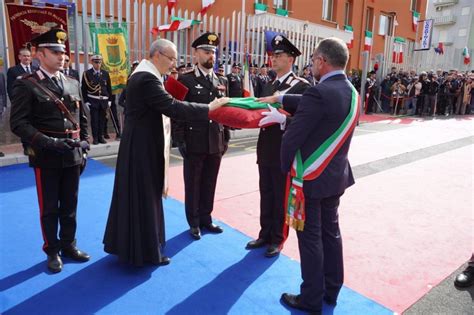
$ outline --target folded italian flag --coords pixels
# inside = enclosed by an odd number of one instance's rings
[[[281,104],[278,103],[270,104],[265,103],[257,102],[257,98],[253,97],[247,97],[243,98],[231,98],[229,102],[225,105],[222,106],[235,107],[250,110],[264,109],[268,110],[268,106],[266,105],[270,105],[275,108],[281,108]]]
[[[281,104],[277,103],[271,104],[257,102],[255,97],[248,97],[244,98],[231,98],[227,104],[216,110],[209,112],[209,117],[210,119],[227,126],[235,128],[257,128],[266,127],[269,125],[259,126],[260,121],[263,117],[262,112],[269,112],[268,105],[271,105],[283,114],[288,115],[282,108]]]

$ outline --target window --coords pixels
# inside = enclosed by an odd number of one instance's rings
[[[458,32],[458,36],[463,37],[467,35],[467,29],[465,28],[460,28]]]
[[[469,15],[470,13],[470,7],[463,7],[461,13],[461,15]]]
[[[344,24],[347,25],[352,25],[352,1],[346,1],[345,4],[345,11]]]
[[[273,4],[275,8],[281,8],[287,10],[289,9],[289,5],[288,4],[289,0],[273,0]]]
[[[419,12],[418,7],[418,0],[411,0],[410,9],[411,11],[415,11]]]
[[[447,38],[448,33],[447,30],[443,30],[439,32],[439,37],[438,42],[446,42],[448,37]]]
[[[323,12],[322,10],[323,15],[322,18],[326,20],[332,21],[333,19],[333,0],[323,0]]]
[[[451,9],[444,9],[442,12],[442,16],[450,16],[451,14]]]
[[[366,25],[365,30],[370,31],[374,30],[373,29],[373,23],[374,13],[373,8],[368,7],[366,10]]]

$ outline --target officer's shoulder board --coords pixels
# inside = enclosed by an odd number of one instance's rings
[[[288,84],[292,87],[298,83],[301,82],[305,84],[310,84],[307,80],[301,77],[297,76],[292,76],[287,83]]]

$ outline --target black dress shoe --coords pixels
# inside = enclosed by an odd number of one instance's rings
[[[75,247],[71,247],[73,248],[62,249],[61,252],[61,256],[64,257],[69,258],[76,261],[81,262],[85,262],[89,261],[90,257],[87,253],[81,251]]]
[[[317,311],[311,310],[307,308],[300,305],[299,300],[299,295],[295,295],[287,293],[283,293],[281,297],[282,302],[289,307],[305,311],[310,313],[311,314],[322,314],[321,310]]]
[[[265,256],[271,258],[269,257],[274,257],[278,255],[279,255],[280,251],[280,246],[277,244],[270,244],[265,253]]]
[[[471,287],[474,283],[474,266],[468,266],[464,271],[457,276],[454,282],[455,286],[462,288]]]
[[[92,143],[94,144],[92,145],[98,145],[99,143],[99,141],[95,139],[94,139]]]
[[[103,138],[104,137],[106,139],[110,139],[110,138],[109,134],[104,134]]]
[[[200,240],[201,238],[201,233],[199,227],[191,227],[190,229],[190,233],[192,237],[196,240]]]
[[[158,264],[159,266],[163,266],[168,265],[170,264],[171,260],[170,258],[166,256],[162,256],[160,262]]]
[[[266,245],[267,243],[267,241],[261,238],[257,238],[259,239],[253,240],[247,243],[246,248],[247,249],[253,249],[260,248]]]
[[[107,142],[103,137],[101,138],[99,138],[98,142],[102,144],[106,144]]]
[[[201,227],[207,230],[212,233],[216,233],[216,234],[224,232],[223,231],[223,229],[219,226],[212,223],[209,224]]]
[[[54,273],[58,273],[61,272],[63,265],[63,263],[61,259],[58,254],[53,254],[55,255],[48,255],[47,258],[47,266],[50,271]]]

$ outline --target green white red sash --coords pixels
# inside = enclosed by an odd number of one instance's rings
[[[305,214],[303,184],[305,180],[314,180],[322,173],[343,144],[353,131],[356,125],[360,106],[360,98],[355,88],[350,84],[352,91],[351,107],[348,114],[342,123],[333,134],[329,137],[303,162],[301,154],[301,150],[298,150],[292,165],[291,171],[288,177],[285,207],[286,213],[285,224],[299,231],[304,230]]]

